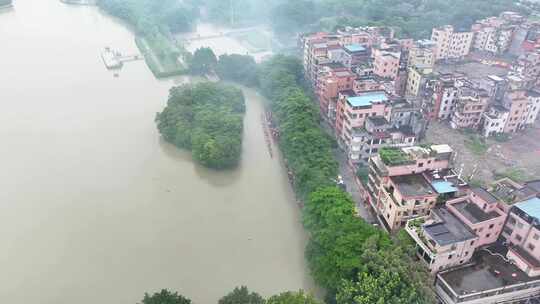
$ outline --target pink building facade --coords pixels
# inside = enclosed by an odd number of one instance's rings
[[[498,238],[504,226],[506,215],[499,207],[498,201],[485,196],[485,190],[477,188],[470,191],[468,195],[447,201],[443,207],[433,209],[429,216],[423,219],[410,220],[405,228],[417,243],[419,257],[426,262],[431,272],[435,273],[448,268],[465,264],[470,261],[474,252],[479,248],[494,243]]]
[[[523,271],[532,277],[540,275],[540,198],[534,197],[527,200],[517,203],[512,207],[505,226],[503,235],[509,247],[507,258],[511,260]]]

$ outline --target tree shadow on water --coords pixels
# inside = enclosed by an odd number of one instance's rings
[[[190,163],[192,164],[194,173],[201,179],[205,181],[209,184],[216,187],[227,187],[237,182],[240,178],[242,174],[242,162],[235,168],[219,170],[207,168],[195,162],[192,157],[191,151],[178,148],[172,144],[169,143],[162,138],[160,138],[159,143],[161,149],[166,156],[176,161]]]

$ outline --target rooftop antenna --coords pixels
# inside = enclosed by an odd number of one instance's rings
[[[461,177],[461,175],[464,169],[464,163],[462,163],[460,167],[460,169],[458,175],[458,179],[462,178]]]

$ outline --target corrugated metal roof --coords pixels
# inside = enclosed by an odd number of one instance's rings
[[[352,52],[365,51],[366,49],[365,47],[359,44],[349,44],[351,45],[346,45],[344,48],[349,51]]]
[[[458,190],[454,185],[453,183],[446,181],[441,180],[437,181],[433,181],[431,184],[436,191],[437,193],[441,194],[450,193],[458,191]]]
[[[388,99],[387,95],[383,92],[382,91],[378,91],[376,92],[366,93],[358,95],[359,96],[348,97],[347,99],[350,104],[355,107],[366,106],[370,106],[374,102],[376,102],[387,101]]]
[[[517,203],[513,206],[515,206],[530,216],[540,219],[540,199],[536,197],[533,197],[533,198]]]

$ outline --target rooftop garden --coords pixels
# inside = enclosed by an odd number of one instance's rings
[[[410,162],[411,160],[408,154],[407,154],[400,149],[398,148],[394,148],[387,147],[379,149],[379,153],[380,157],[384,164],[390,166],[397,166],[406,164]]]
[[[410,227],[415,229],[419,229],[425,222],[425,218],[421,217],[423,218],[417,218],[413,220],[410,221],[409,224]]]

